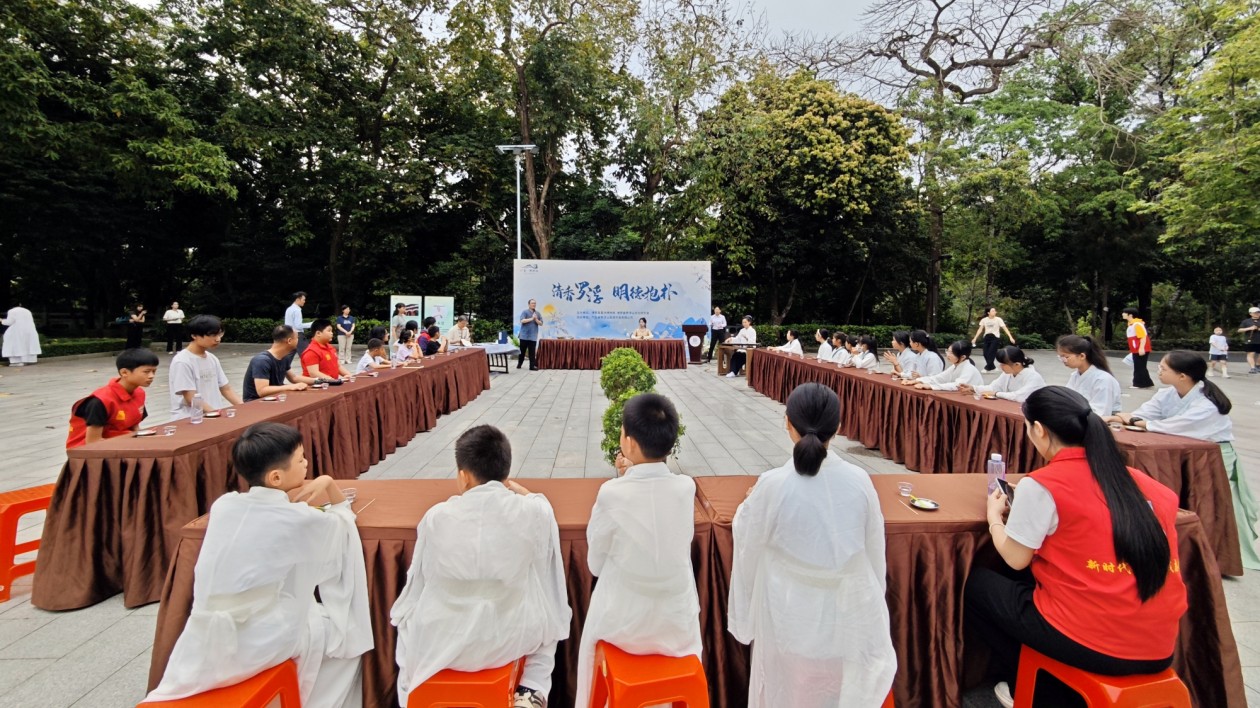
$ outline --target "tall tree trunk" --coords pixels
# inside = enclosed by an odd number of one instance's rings
[[[544,192],[539,190],[535,154],[527,152],[524,156],[522,168],[524,175],[528,197],[529,211],[528,218],[537,246],[537,258],[542,259],[550,259],[550,223],[548,219]],[[529,94],[524,63],[518,63],[515,67],[517,87],[517,110],[521,144],[533,144],[529,100]],[[545,170],[550,170],[550,156],[544,153],[554,147],[539,145],[540,156],[543,161]]]

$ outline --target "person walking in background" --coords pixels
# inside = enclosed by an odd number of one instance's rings
[[[166,354],[175,353],[183,349],[183,321],[185,316],[177,301],[172,303],[162,318],[166,331]]]
[[[137,303],[129,315],[127,325],[127,335],[125,349],[136,349],[142,347],[143,331],[147,315],[147,311],[142,303]]]
[[[306,301],[306,292],[298,291],[293,294],[293,302],[285,311],[284,324],[293,329],[298,338],[296,352],[299,357],[305,350],[309,343],[302,320],[302,308]]]
[[[1126,335],[1133,364],[1134,371],[1131,388],[1138,389],[1152,388],[1154,384],[1147,369],[1148,358],[1152,349],[1148,331],[1143,320],[1139,317],[1137,308],[1127,307],[1122,310],[1122,317],[1127,323]]]
[[[1249,369],[1247,373],[1252,374],[1260,373],[1260,369],[1257,365],[1257,357],[1260,353],[1260,307],[1253,306],[1249,310],[1249,317],[1241,322],[1238,332],[1244,334],[1246,343],[1245,350]]]
[[[712,314],[709,321],[710,330],[710,346],[707,358],[711,363],[713,357],[713,353],[717,345],[727,339],[727,322],[720,307],[714,306]]]
[[[995,367],[995,359],[1000,343],[999,332],[1004,330],[1012,345],[1016,345],[1016,341],[1002,318],[998,316],[996,308],[991,306],[986,309],[986,316],[979,320],[979,326],[971,342],[973,347],[977,344],[977,339],[983,336],[983,354],[986,364],[984,371],[993,371]]]
[[[11,367],[20,367],[37,362],[37,358],[42,352],[31,311],[21,306],[15,306],[9,310],[5,318],[0,319],[0,323],[8,328],[4,334],[1,355],[7,358]]]
[[[338,339],[339,358],[342,363],[348,364],[352,363],[353,334],[356,326],[356,318],[350,315],[351,309],[349,305],[343,305],[340,316],[336,317],[336,327]]]
[[[530,299],[526,310],[522,311],[518,317],[520,328],[518,337],[521,351],[516,369],[520,369],[527,356],[530,362],[530,371],[538,370],[536,359],[536,350],[539,333],[539,326],[544,322],[536,309],[536,300]]]
[[[1212,336],[1209,337],[1209,362],[1207,376],[1211,377],[1213,368],[1219,368],[1222,378],[1230,378],[1228,372],[1228,359],[1229,343],[1223,332],[1223,328],[1216,327]]]

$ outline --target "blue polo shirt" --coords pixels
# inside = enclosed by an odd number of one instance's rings
[[[522,323],[521,321],[532,317],[538,312],[532,311],[527,308],[521,312],[517,319],[520,329],[518,335],[519,339],[535,341],[538,339],[539,325],[532,321],[528,323]]]

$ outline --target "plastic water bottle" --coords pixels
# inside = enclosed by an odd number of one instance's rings
[[[204,418],[203,401],[202,397],[198,394],[194,394],[191,404],[192,409],[190,416],[190,423],[194,425],[202,423]]]
[[[1001,479],[1005,481],[1006,467],[1000,453],[992,453],[989,460],[986,463],[986,473],[988,494],[991,494],[998,486],[997,480]]]

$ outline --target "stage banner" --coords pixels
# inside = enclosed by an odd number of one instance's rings
[[[454,324],[454,298],[447,296],[424,296],[424,318],[435,317],[436,323],[444,335]]]
[[[526,310],[529,299],[535,299],[544,323],[540,329],[540,338],[625,338],[638,327],[638,318],[643,317],[656,338],[683,338],[682,324],[707,324],[711,299],[711,270],[709,261],[588,261],[520,259],[514,261],[514,292],[513,331],[519,334],[519,314]]]

